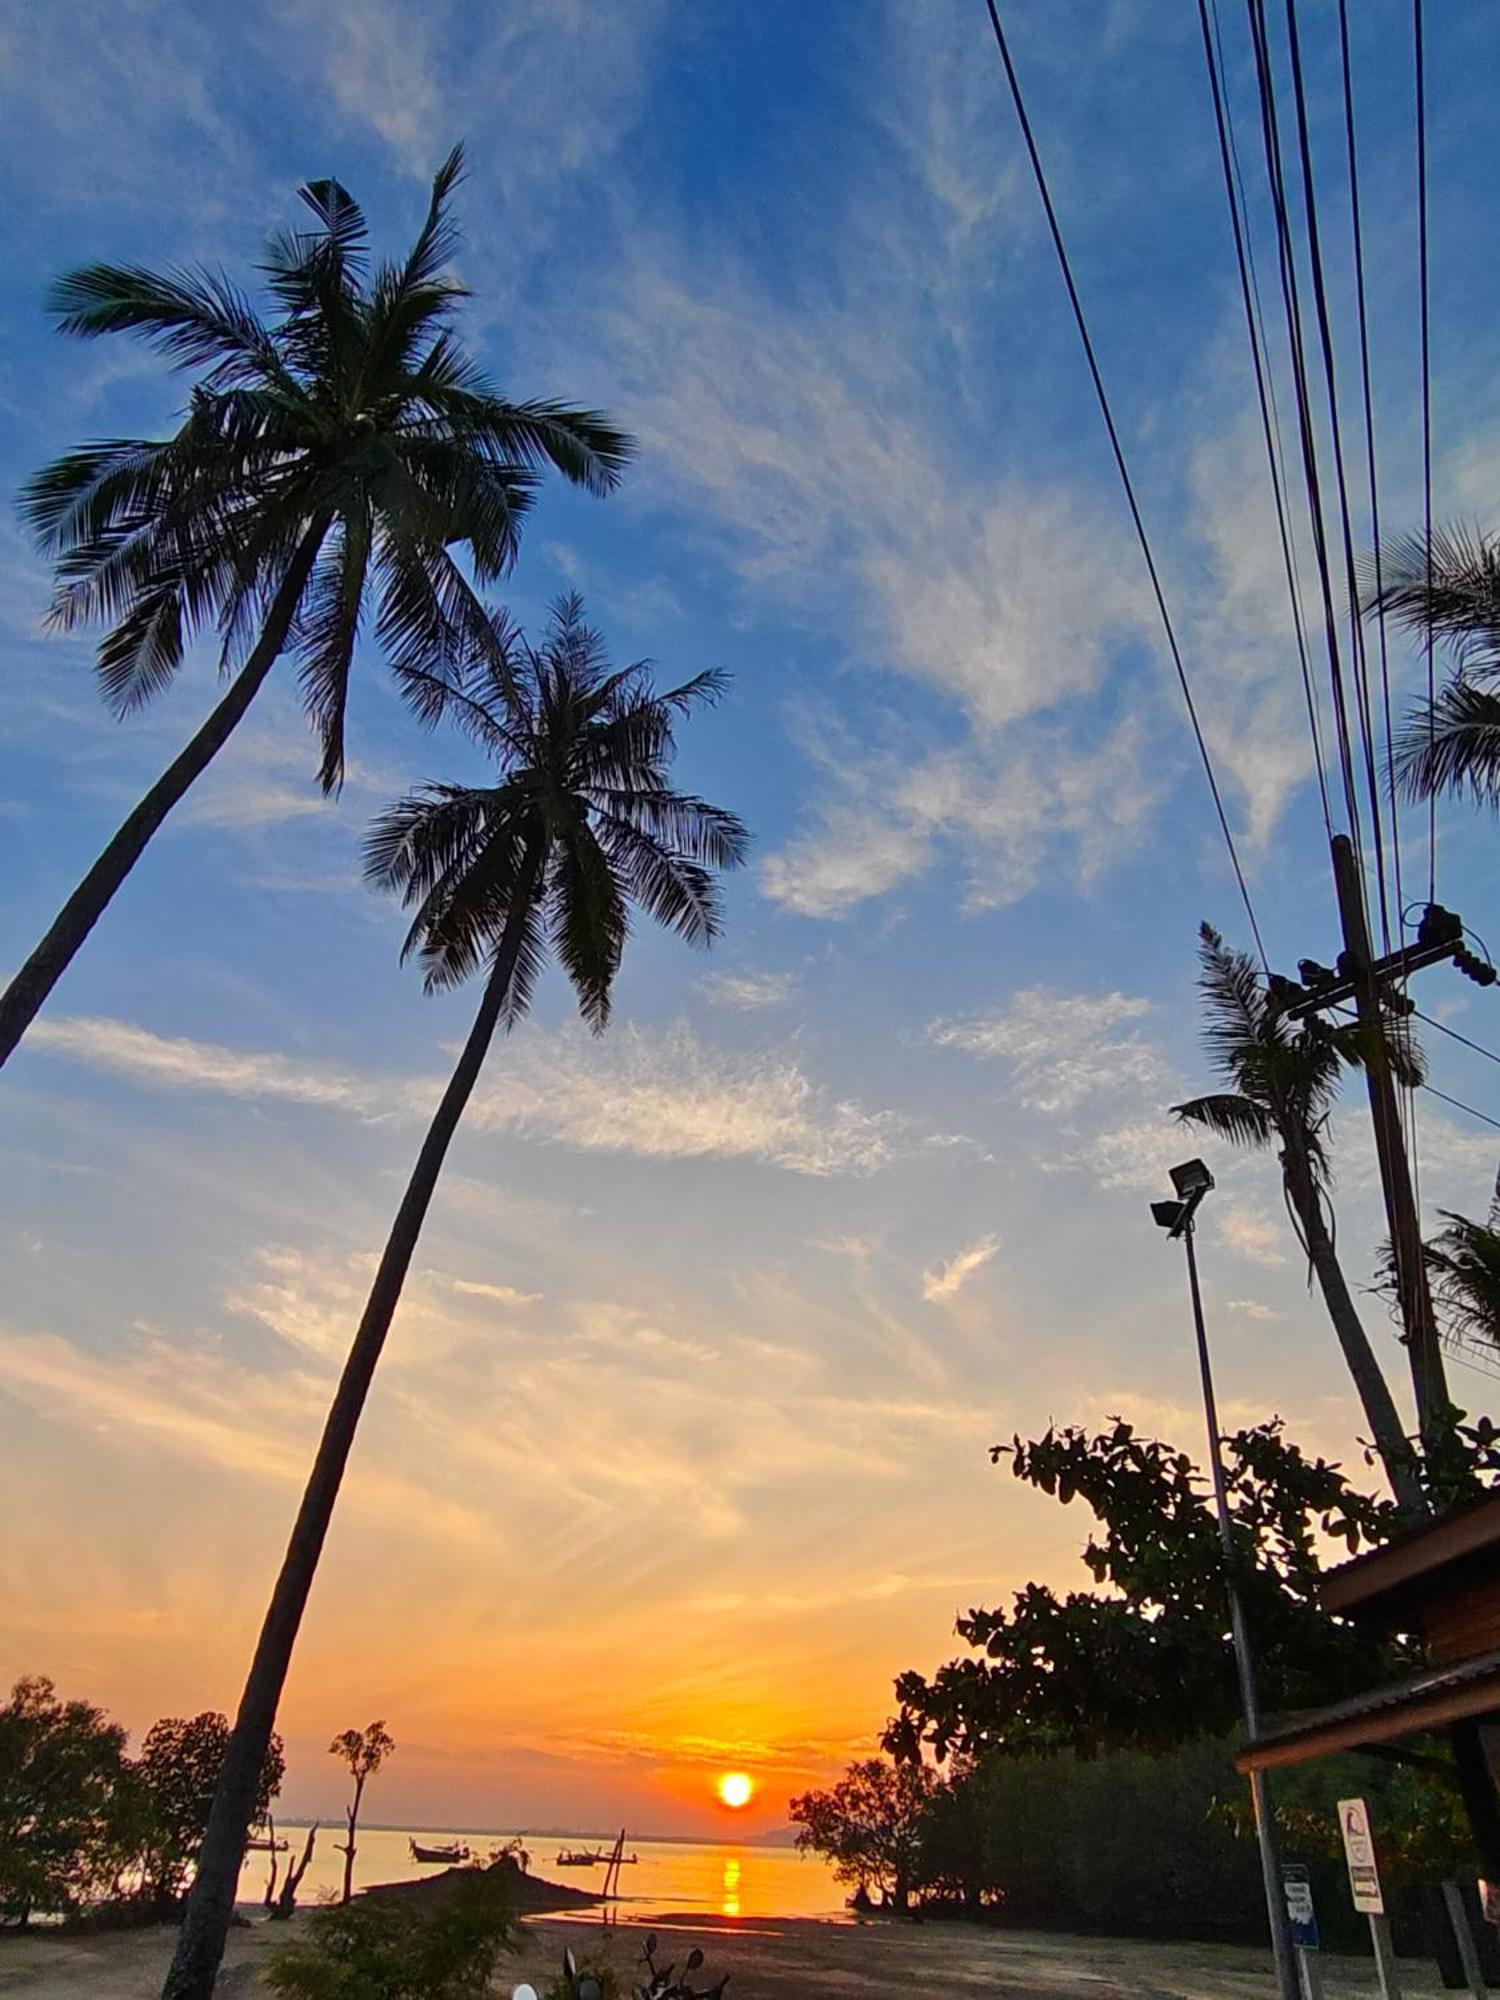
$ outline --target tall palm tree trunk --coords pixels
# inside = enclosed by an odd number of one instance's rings
[[[360,1418],[450,1142],[480,1073],[508,993],[539,871],[535,857],[525,866],[473,1027],[428,1130],[391,1230],[329,1413],[248,1676],[217,1786],[174,1958],[163,1989],[163,2000],[210,2000],[223,1953],[259,1779],[294,1646]]]
[[[1281,1156],[1286,1185],[1322,1295],[1390,1485],[1402,1513],[1415,1522],[1428,1512],[1416,1471],[1415,1458],[1392,1395],[1354,1304],[1324,1217],[1310,1166],[1302,1150],[1292,1143]]]
[[[319,523],[297,548],[273,600],[257,643],[230,688],[186,746],[125,819],[0,998],[0,1067],[5,1064],[54,987],[165,819],[228,741],[284,648],[326,527]]]

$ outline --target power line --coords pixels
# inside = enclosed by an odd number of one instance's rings
[[[1339,0],[1340,51],[1348,167],[1364,432],[1373,559],[1390,822],[1398,922],[1405,907],[1397,782],[1390,756],[1393,734],[1387,617],[1385,605],[1379,495],[1362,226],[1359,186],[1352,66],[1347,0]],[[1388,923],[1384,940],[1387,953],[1391,948]]]
[[[1245,254],[1260,350],[1264,361],[1276,460],[1282,471],[1283,493],[1286,497],[1286,455],[1269,337],[1267,333],[1250,220],[1250,205],[1236,134],[1233,107],[1228,88],[1228,69],[1216,0],[1208,0],[1220,77],[1223,90],[1224,118],[1240,214],[1243,219]],[[1297,554],[1296,537],[1288,525],[1288,548],[1297,613],[1296,626],[1305,653],[1304,597]],[[1320,789],[1327,795],[1322,779],[1325,767],[1321,742],[1321,706],[1314,693],[1313,736],[1319,763]]]
[[[1360,842],[1357,793],[1322,500],[1320,474],[1307,371],[1296,260],[1287,205],[1279,126],[1263,0],[1247,0],[1268,180],[1276,224],[1279,268],[1288,337],[1309,519],[1318,574],[1341,774],[1352,842],[1358,854]]]
[[[1425,1083],[1422,1087],[1428,1094],[1500,1131],[1500,1121],[1445,1093],[1429,1083]]]
[[[1294,631],[1314,753],[1315,767],[1325,828],[1331,841],[1334,832],[1324,765],[1324,756],[1315,694],[1303,623],[1301,600],[1280,467],[1281,444],[1274,390],[1264,332],[1243,185],[1224,84],[1220,81],[1224,63],[1216,9],[1210,0],[1198,0],[1199,14],[1257,396]]]
[[[1383,937],[1389,945],[1389,898],[1385,878],[1379,783],[1371,722],[1368,674],[1360,616],[1349,497],[1343,444],[1331,317],[1328,304],[1302,59],[1295,0],[1285,0],[1286,26],[1303,194],[1307,250],[1327,406],[1350,623],[1350,650],[1371,820],[1371,835]]]
[[[1339,0],[1338,20],[1360,368],[1360,381],[1378,639],[1382,718],[1384,723],[1385,759],[1398,933],[1396,942],[1403,943],[1406,901],[1403,872],[1399,792],[1391,753],[1394,739],[1387,612],[1385,604],[1378,468],[1375,433],[1352,60],[1347,0]],[[1403,1131],[1414,1162],[1415,1200],[1420,1201],[1420,1169],[1417,1160],[1417,1116],[1414,1087],[1409,1082],[1399,1085],[1398,1105]],[[1386,954],[1391,952],[1391,926],[1382,894],[1382,931]],[[1400,985],[1404,996],[1409,984],[1403,976]]]
[[[1413,21],[1419,249],[1423,488],[1426,585],[1426,671],[1430,756],[1436,741],[1433,600],[1432,596],[1432,538],[1433,530],[1430,366],[1429,257],[1427,179],[1425,48],[1423,0],[1413,0]],[[1436,841],[1436,791],[1429,793],[1428,810],[1429,863],[1429,902],[1435,901]]]
[[[1413,1015],[1427,1025],[1436,1029],[1480,1055],[1500,1065],[1500,1055],[1478,1043],[1444,1023],[1414,1008]]]
[[[1344,688],[1312,404],[1304,345],[1295,252],[1288,212],[1274,78],[1264,0],[1247,0],[1260,97],[1268,172],[1272,188],[1314,546],[1317,562],[1345,794],[1350,816],[1356,894],[1363,905],[1365,897],[1355,774]],[[1331,326],[1322,262],[1317,206],[1295,0],[1285,0],[1287,47],[1293,87],[1309,261],[1332,441],[1351,628],[1351,653],[1382,908],[1382,930],[1389,927],[1381,843],[1379,785],[1375,770],[1367,672],[1358,607]],[[1408,1198],[1420,1218],[1420,1176],[1415,1115],[1401,1121],[1399,1100],[1393,1097],[1391,1111],[1401,1124],[1409,1124],[1411,1180]],[[1392,1230],[1399,1258],[1400,1236]]]
[[[1425,1079],[1418,1087],[1444,1102],[1499,1130],[1500,1121],[1468,1104],[1445,1093]],[[1500,1062],[1500,1057],[1433,1019],[1413,1008],[1414,1016],[1466,1043],[1478,1053]],[[1355,1017],[1348,1008],[1338,1008],[1331,1010],[1352,1021]]]
[[[1097,358],[1017,74],[995,0],[986,0],[988,13],[1088,367],[1148,574],[1222,833],[1255,942],[1268,976],[1269,960],[1198,713],[1185,664]]]

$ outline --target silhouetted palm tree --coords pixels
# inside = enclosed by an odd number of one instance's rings
[[[259,1771],[297,1634],[357,1426],[444,1159],[497,1028],[521,1020],[549,951],[557,956],[593,1029],[603,1030],[634,904],[693,943],[707,944],[719,928],[715,872],[742,863],[748,838],[738,818],[670,787],[674,721],[720,693],[723,678],[712,671],[659,696],[644,665],[613,673],[576,597],[556,606],[543,645],[534,649],[502,622],[460,677],[453,708],[497,766],[490,785],[432,785],[395,804],[374,827],[367,850],[370,879],[399,893],[415,913],[405,948],[423,961],[429,990],[452,986],[483,969],[486,977],[475,1021],[429,1128],[390,1233],[334,1399],[251,1667],[208,1825],[198,1872],[165,1994],[172,2000],[207,2000],[223,1949]]]
[[[1175,1115],[1237,1145],[1278,1148],[1286,1202],[1322,1295],[1392,1489],[1402,1506],[1415,1514],[1424,1508],[1413,1456],[1391,1392],[1364,1329],[1342,1271],[1325,1209],[1330,1177],[1326,1134],[1342,1066],[1362,1061],[1360,1030],[1319,1021],[1291,1022],[1261,981],[1250,955],[1227,947],[1211,925],[1200,930],[1200,987],[1207,1011],[1204,1032],[1212,1063],[1231,1090],[1174,1105]],[[1417,1058],[1408,1041],[1390,1039],[1391,1062],[1403,1080],[1418,1080]]]
[[[88,336],[135,331],[180,367],[200,370],[181,426],[167,439],[90,442],[43,469],[24,488],[21,507],[58,569],[52,624],[107,623],[97,660],[104,697],[124,715],[170,682],[197,632],[216,630],[229,687],[206,721],[121,825],[0,1000],[0,1064],[5,1061],[157,829],[233,733],[283,650],[298,652],[304,705],[321,742],[320,784],[331,793],[343,779],[345,702],[356,640],[373,596],[375,633],[406,696],[427,720],[442,712],[452,661],[489,629],[454,550],[463,549],[481,586],[509,569],[540,465],[549,461],[570,479],[600,493],[616,484],[630,441],[597,414],[548,402],[511,403],[500,396],[456,339],[450,321],[464,290],[448,268],[456,240],[447,205],[463,164],[457,148],[435,177],[427,217],[405,261],[369,268],[365,216],[336,180],[316,181],[299,190],[317,226],[273,238],[262,271],[276,314],[265,320],[229,277],[212,272],[91,265],[59,281],[49,301],[63,331]]]
[[[1403,539],[1381,550],[1381,589],[1368,597],[1367,610],[1383,609],[1414,633],[1425,636],[1430,621],[1434,638],[1444,643],[1454,657],[1455,671],[1430,704],[1424,699],[1408,712],[1393,751],[1393,762],[1403,789],[1414,799],[1465,792],[1481,803],[1500,808],[1500,540],[1461,527],[1435,531],[1429,546],[1420,535]]]
[[[1480,1222],[1453,1211],[1439,1210],[1446,1227],[1424,1245],[1434,1304],[1445,1333],[1459,1345],[1480,1349],[1493,1356],[1500,1352],[1500,1181],[1498,1177],[1486,1221]]]

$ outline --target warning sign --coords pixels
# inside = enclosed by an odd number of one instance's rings
[[[1384,1915],[1384,1905],[1366,1803],[1363,1799],[1351,1799],[1338,1802],[1338,1810],[1353,1903],[1356,1911],[1375,1916]]]

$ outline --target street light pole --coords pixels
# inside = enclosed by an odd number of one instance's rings
[[[1251,1740],[1259,1734],[1259,1704],[1248,1632],[1236,1571],[1236,1559],[1223,1463],[1220,1431],[1196,1256],[1194,1218],[1201,1199],[1214,1183],[1206,1168],[1194,1162],[1201,1178],[1192,1178],[1186,1168],[1172,1172],[1181,1198],[1173,1204],[1153,1204],[1155,1220],[1184,1242],[1209,1450],[1210,1471],[1225,1574],[1225,1583],[1243,1719]],[[1276,1850],[1273,1808],[1266,1774],[1254,1770],[1249,1780],[1275,1968],[1281,2000],[1301,2000],[1301,1979],[1293,1953],[1285,1897]]]

